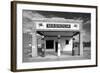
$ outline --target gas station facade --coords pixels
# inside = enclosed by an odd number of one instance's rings
[[[82,20],[67,19],[53,18],[44,18],[40,19],[31,19],[33,20],[33,24],[32,31],[30,33],[32,36],[32,40],[30,45],[31,47],[32,52],[31,53],[32,57],[41,56],[41,54],[44,58],[46,56],[46,52],[48,51],[51,52],[49,51],[53,52],[52,51],[54,52],[56,56],[60,56],[64,53],[63,52],[67,51],[71,51],[72,56],[74,56],[76,52],[74,51],[77,51],[77,55],[80,56],[84,55],[83,54],[83,42],[82,27]]]

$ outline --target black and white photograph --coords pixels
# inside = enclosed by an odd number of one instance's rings
[[[23,10],[22,16],[23,20],[22,26],[23,30],[22,29],[23,33],[23,62],[34,62],[51,61],[55,61],[72,60],[78,60],[91,59],[91,14],[89,13],[84,13],[66,12],[61,12],[41,11],[27,10]]]
[[[11,61],[12,71],[22,71],[37,70],[56,69],[69,68],[88,67],[97,66],[97,11],[97,7],[95,6],[93,6],[78,5],[62,4],[47,3],[29,2],[20,2],[14,1],[16,2],[12,2],[12,23],[11,27],[12,31],[12,45],[11,52],[13,56],[12,57]]]

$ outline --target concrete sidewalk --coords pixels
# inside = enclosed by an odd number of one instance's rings
[[[42,57],[40,56],[35,57],[31,58],[33,57],[24,58],[24,61],[22,62],[42,62],[55,61],[63,61],[67,60],[65,61],[70,60],[83,60],[90,59],[89,56],[90,58],[90,53],[87,57],[87,55],[89,51],[90,50],[85,50],[85,52],[83,56],[80,56],[76,54],[77,55],[72,56],[72,52],[70,51],[63,52],[62,51],[61,56],[57,56],[57,54],[55,52],[51,51],[44,53],[46,54],[45,57]]]

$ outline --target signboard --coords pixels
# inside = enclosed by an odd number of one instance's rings
[[[46,27],[49,28],[71,28],[71,25],[69,24],[46,24]]]
[[[40,23],[42,22],[37,22],[36,25],[36,29],[39,30],[37,29],[41,30],[39,29],[45,30],[49,30],[47,29],[52,30],[79,30],[79,24],[77,23],[48,23],[44,22]]]

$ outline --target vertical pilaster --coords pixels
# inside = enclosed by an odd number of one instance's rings
[[[81,21],[80,26],[80,32],[79,36],[80,40],[79,39],[80,44],[79,42],[80,46],[80,51],[79,49],[80,53],[80,56],[83,56],[83,32],[84,34],[83,30],[83,26],[82,22],[84,21]]]
[[[60,35],[58,35],[58,47],[57,56],[61,56],[61,48],[60,39]]]
[[[72,39],[72,44],[73,42],[72,47],[72,56],[74,56],[74,36]]]
[[[36,57],[38,53],[37,52],[37,42],[36,29],[35,25],[36,25],[35,23],[32,29],[32,57]]]
[[[82,57],[83,53],[83,34],[84,33],[80,32],[80,36],[79,36],[80,38],[79,42],[80,40],[80,54]]]

